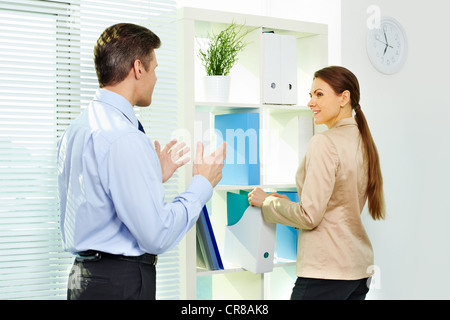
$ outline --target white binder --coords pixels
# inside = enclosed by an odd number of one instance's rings
[[[297,83],[297,45],[296,36],[291,36],[284,35],[280,36],[281,42],[281,104],[288,105],[293,105],[297,104],[297,90],[298,92]]]
[[[263,97],[262,99],[264,104],[287,104],[292,105],[297,104],[297,45],[295,36],[283,35],[272,33],[263,33],[262,36],[262,87]]]
[[[262,67],[263,81],[262,85],[263,99],[263,103],[268,104],[281,104],[281,46],[280,35],[273,33],[262,33],[262,45],[263,49],[262,56]]]
[[[254,273],[260,273],[271,272],[273,268],[274,248],[275,244],[276,224],[265,222],[262,215],[260,208],[252,207],[248,207],[240,219],[236,224],[226,227],[225,236],[225,245],[223,258],[228,261],[245,269]]]

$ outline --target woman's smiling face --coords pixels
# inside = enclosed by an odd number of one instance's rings
[[[328,83],[319,78],[315,78],[312,84],[310,95],[311,98],[308,104],[314,115],[315,124],[325,124],[329,128],[333,127],[337,121],[341,119],[343,110],[348,101],[344,95],[347,95],[348,90],[341,94],[337,95]],[[351,107],[350,109],[350,116],[351,114]]]

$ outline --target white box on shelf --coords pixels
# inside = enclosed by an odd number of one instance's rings
[[[256,273],[264,273],[273,271],[273,264],[276,229],[276,224],[265,222],[261,213],[261,209],[254,207],[248,207],[240,219],[236,224],[226,227],[225,234],[225,240],[224,259],[249,271]]]

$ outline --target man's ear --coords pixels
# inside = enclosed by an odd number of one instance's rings
[[[133,66],[133,70],[134,74],[136,80],[139,80],[141,78],[142,74],[142,70],[143,66],[141,61],[138,59],[137,58],[134,62]]]

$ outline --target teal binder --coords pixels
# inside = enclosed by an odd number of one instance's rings
[[[227,192],[227,225],[230,226],[236,224],[242,217],[242,216],[249,205],[248,198],[248,192],[240,190],[239,194],[230,192]]]
[[[218,185],[259,185],[260,181],[259,143],[259,113],[238,113],[234,114],[215,115],[215,126],[216,132],[220,132],[222,139],[217,140],[219,146],[223,141],[227,141],[227,156],[225,160],[225,164],[223,170],[223,177]]]

